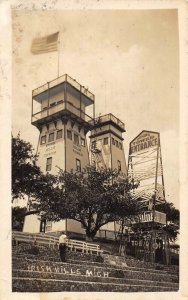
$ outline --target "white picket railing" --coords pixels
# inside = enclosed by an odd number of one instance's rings
[[[35,234],[20,232],[13,231],[12,233],[12,237],[15,241],[28,242],[29,242],[33,244],[37,244],[46,245],[50,247],[55,247],[53,246],[59,245],[59,238],[45,234],[46,235],[40,234]],[[71,251],[75,251],[80,250],[84,253],[88,253],[100,255],[103,251],[100,248],[100,246],[96,244],[70,239],[68,239],[66,243],[67,246]]]

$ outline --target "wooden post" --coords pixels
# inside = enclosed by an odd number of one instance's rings
[[[50,93],[49,86],[49,82],[47,82],[48,86],[48,103],[47,114],[49,117],[49,108],[50,110],[49,103]]]
[[[80,118],[82,118],[82,114],[81,113],[82,109],[81,105],[82,101],[82,87],[80,84]],[[85,116],[84,114],[84,118],[85,120]]]
[[[161,150],[161,146],[160,148],[160,160],[162,172],[161,173],[162,180],[163,192],[163,196],[165,201],[166,201],[165,198],[165,192],[164,181],[163,170],[162,157]]]
[[[58,36],[58,43],[57,41],[58,48],[57,46],[58,50],[57,48],[58,61],[58,65],[57,68],[58,66],[57,70],[58,68],[57,73],[57,77],[59,77],[59,73],[60,65],[59,66],[60,62],[60,37],[59,39],[60,33]]]
[[[153,200],[152,215],[153,213],[152,217],[151,240],[150,252],[151,254],[151,261],[154,262],[155,262],[155,250],[153,250],[152,243],[154,243],[155,239],[154,225],[155,223],[155,214],[156,198],[157,183],[158,171],[158,164],[159,156],[159,152],[160,142],[158,137],[157,155],[156,160],[156,164],[155,181],[155,191]]]

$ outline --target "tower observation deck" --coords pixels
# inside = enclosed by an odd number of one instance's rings
[[[47,123],[53,122],[54,120],[61,119],[71,119],[79,124],[83,127],[88,130],[92,129],[94,122],[94,106],[95,96],[85,87],[79,84],[76,80],[65,74],[37,88],[32,91],[32,110],[31,123],[38,128]],[[89,106],[89,113],[86,111]]]
[[[95,135],[95,129],[101,127],[101,125],[112,125],[116,128],[121,132],[125,132],[125,124],[119,119],[112,114],[110,113],[99,117],[95,119],[95,122],[94,131],[92,131],[91,135]],[[108,126],[108,129],[106,126],[106,130],[112,130],[110,126]]]

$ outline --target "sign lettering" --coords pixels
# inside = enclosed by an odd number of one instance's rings
[[[159,135],[160,134],[147,131],[144,131],[136,138],[130,143],[130,154],[144,150],[153,147],[157,147],[155,146],[159,145]]]
[[[44,157],[45,157],[56,154],[56,150],[55,152],[56,148],[55,143],[56,142],[49,144],[51,145],[46,145],[45,154],[44,152]]]
[[[56,151],[52,152],[51,152],[44,154],[45,158],[47,156],[56,154]]]
[[[50,146],[52,147],[47,147],[46,150],[46,152],[50,151],[55,149],[55,146]]]
[[[135,223],[141,222],[139,223],[152,222],[153,220],[153,212],[151,211],[147,211],[143,213],[144,214],[139,215],[139,219],[134,219],[136,220],[132,222]],[[155,211],[154,217],[154,221],[158,223],[163,224],[165,225],[166,223],[166,214],[158,211]]]
[[[73,145],[73,152],[80,156],[83,156],[82,152],[81,154],[81,149],[79,145],[75,146],[77,145]]]
[[[29,265],[28,267],[28,271],[34,272],[37,271],[43,273],[41,272],[56,273],[69,274],[80,275],[82,274],[87,276],[90,277],[109,277],[109,273],[106,271],[100,271],[95,269],[93,270],[86,269],[85,272],[83,269],[82,273],[80,269],[67,266],[65,267],[61,266],[57,266],[51,265],[53,266],[45,265]]]

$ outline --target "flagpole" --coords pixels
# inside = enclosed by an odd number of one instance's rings
[[[57,50],[58,54],[58,64],[57,77],[59,77],[59,73],[60,65],[59,67],[60,61],[60,35],[59,33],[58,40],[58,52]]]

